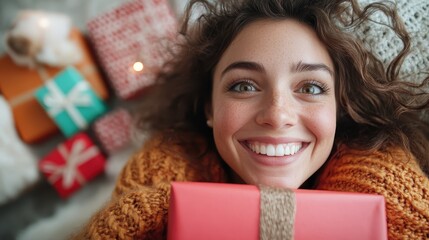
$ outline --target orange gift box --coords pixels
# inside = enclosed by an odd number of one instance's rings
[[[261,239],[294,239],[298,240],[309,239],[342,239],[355,240],[368,239],[375,240],[387,239],[387,228],[384,196],[370,194],[338,192],[315,190],[289,190],[289,196],[293,196],[293,202],[294,214],[282,214],[282,221],[271,220],[272,215],[280,215],[276,212],[282,212],[282,207],[288,204],[272,204],[267,208],[262,206],[262,199],[273,199],[277,201],[285,195],[284,190],[277,190],[277,195],[267,196],[267,191],[251,185],[208,183],[172,182],[168,226],[168,240],[219,239],[225,240],[236,239],[256,240]],[[291,237],[273,237],[275,232],[286,227],[290,223],[291,229],[287,234]],[[268,238],[267,231],[271,234]]]
[[[32,69],[17,65],[13,61],[8,55],[0,58],[0,89],[2,93],[11,106],[14,117],[15,125],[20,136],[24,142],[31,143],[37,143],[59,132],[59,129],[35,98],[34,93],[44,82],[53,77],[64,68],[46,66],[36,69]],[[106,100],[109,94],[101,75],[96,67],[94,58],[92,56],[88,45],[85,38],[77,28],[71,28],[70,38],[76,42],[82,51],[82,58],[78,63],[74,65],[90,84],[101,99]]]

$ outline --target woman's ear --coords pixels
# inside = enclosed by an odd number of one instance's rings
[[[212,111],[212,107],[210,102],[208,103],[206,103],[205,108],[205,115],[207,120],[206,122],[207,126],[211,128],[212,126],[213,128],[213,122]]]

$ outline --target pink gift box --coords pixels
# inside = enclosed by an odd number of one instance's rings
[[[78,133],[60,145],[39,162],[39,168],[40,170],[57,191],[62,198],[66,198],[76,191],[89,181],[104,172],[105,163],[105,159],[98,147],[94,145],[89,136],[84,133]]]
[[[103,148],[107,153],[111,154],[121,149],[131,142],[130,126],[132,122],[132,118],[130,114],[127,110],[121,108],[108,113],[97,120],[96,121],[93,128],[96,136]]]
[[[259,239],[260,229],[260,190],[255,186],[249,185],[206,183],[176,182],[172,184],[168,224],[168,240],[219,239],[225,240],[232,239],[238,239],[255,240]],[[365,239],[387,239],[387,228],[384,197],[380,195],[312,190],[293,190],[296,212],[293,224],[293,239],[299,240],[306,239],[354,239],[358,240]]]
[[[134,0],[125,3],[110,11],[104,13],[90,20],[87,24],[88,35],[103,68],[116,94],[123,99],[129,99],[138,95],[147,87],[153,84],[156,71],[161,67],[165,60],[166,51],[163,49],[166,39],[174,39],[177,32],[177,22],[167,0]],[[138,61],[142,62],[144,67],[142,71],[134,71],[133,64]]]

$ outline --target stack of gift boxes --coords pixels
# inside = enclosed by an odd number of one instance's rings
[[[46,141],[52,137],[60,134],[66,139],[38,161],[38,169],[63,198],[68,198],[85,184],[104,172],[106,157],[131,143],[130,128],[132,120],[127,104],[130,100],[138,98],[144,94],[144,90],[154,82],[154,76],[165,60],[165,55],[162,51],[164,40],[173,40],[177,29],[176,20],[167,0],[132,0],[87,21],[87,37],[79,30],[71,25],[67,40],[77,45],[81,56],[76,62],[56,65],[44,62],[33,55],[27,56],[33,64],[23,64],[18,58],[24,53],[19,52],[15,55],[7,53],[0,58],[0,92],[8,102],[13,114],[16,130],[24,143],[35,146]],[[27,11],[25,16],[37,14],[44,31],[56,31],[49,29],[49,13]],[[120,107],[112,107],[110,102],[121,102]]]

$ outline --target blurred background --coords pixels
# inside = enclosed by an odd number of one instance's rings
[[[74,232],[98,209],[109,199],[116,178],[123,165],[131,154],[138,148],[141,142],[120,134],[127,131],[125,127],[128,123],[130,114],[123,111],[114,111],[120,109],[125,110],[137,101],[128,99],[128,96],[118,96],[117,91],[110,83],[108,66],[100,62],[93,43],[88,38],[88,22],[93,20],[116,9],[124,8],[130,1],[118,0],[0,0],[0,70],[0,202],[0,239],[5,240],[11,239],[54,240],[66,239]],[[121,143],[105,143],[94,129],[83,130],[100,150],[105,158],[105,168],[84,185],[66,197],[60,197],[59,193],[47,179],[37,165],[50,153],[56,150],[59,144],[71,139],[58,131],[36,141],[24,141],[16,128],[13,118],[13,112],[8,103],[8,94],[11,87],[10,78],[14,81],[23,81],[21,72],[35,70],[18,70],[26,67],[20,67],[15,70],[8,70],[8,75],[4,74],[8,68],[3,60],[7,57],[10,65],[10,60],[5,48],[5,36],[14,26],[17,13],[23,10],[40,10],[63,14],[70,18],[73,26],[78,28],[82,36],[86,39],[90,50],[84,50],[95,61],[95,65],[100,73],[102,84],[110,96],[103,99],[109,110],[97,118],[112,115],[110,122],[106,118],[98,133],[105,131],[106,125],[111,124],[124,127],[116,130],[110,138],[117,139],[126,139]],[[186,0],[168,0],[167,7],[171,8],[174,18],[179,19],[186,4]],[[153,27],[163,28],[166,26],[156,23],[166,20],[158,15],[154,15],[151,22],[145,22]],[[124,22],[138,22],[144,20],[129,16],[121,16],[113,21]],[[157,4],[164,1],[153,1],[153,5],[142,10],[146,15],[151,13],[153,8],[158,8]],[[101,20],[102,26],[95,28],[100,29],[108,28],[109,21]],[[127,40],[117,42],[126,44]],[[26,120],[31,122],[31,116]],[[106,29],[104,34],[111,30]],[[140,37],[145,38],[144,33]]]

